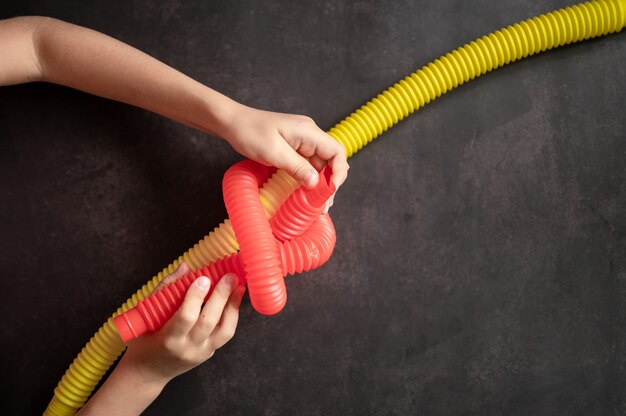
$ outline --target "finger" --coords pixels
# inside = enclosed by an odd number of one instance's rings
[[[189,273],[190,269],[186,262],[183,261],[173,273],[169,275],[164,277],[155,289],[155,291],[159,290],[168,285],[174,282],[188,273]]]
[[[342,146],[342,152],[338,154],[334,157],[329,160],[328,163],[332,171],[332,179],[334,184],[337,190],[344,183],[347,177],[349,168],[345,154],[345,150]]]
[[[209,290],[211,283],[210,279],[202,275],[194,281],[189,288],[186,294],[182,305],[166,325],[167,327],[166,331],[172,336],[177,337],[186,336],[194,326],[198,320],[203,301]]]
[[[216,349],[220,348],[230,340],[234,336],[238,321],[240,305],[245,291],[245,286],[238,286],[231,295],[225,307],[220,321],[210,336],[212,349]]]
[[[323,212],[326,214],[328,213],[330,208],[333,206],[334,202],[335,193],[327,200],[325,208]]]
[[[319,176],[317,171],[309,162],[306,158],[299,154],[285,141],[281,137],[282,145],[278,152],[277,157],[273,163],[277,167],[284,170],[290,175],[299,183],[309,189],[314,188],[317,184],[319,180]]]
[[[309,157],[309,161],[311,164],[318,172],[322,170],[327,164],[327,162],[319,157],[318,155],[314,154],[313,156]]]
[[[189,334],[190,339],[194,342],[199,343],[205,342],[217,325],[227,302],[232,293],[237,286],[239,279],[235,274],[229,273],[222,277],[215,287],[213,292],[206,303],[198,319]]]
[[[346,151],[344,147],[337,141],[314,124],[311,124],[306,127],[299,130],[297,134],[301,144],[300,148],[304,150],[305,156],[316,157],[324,161],[332,168],[332,179],[337,189],[341,186],[347,177],[349,166],[347,162]]]

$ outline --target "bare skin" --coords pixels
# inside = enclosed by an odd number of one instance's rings
[[[304,186],[313,187],[318,182],[317,170],[328,164],[332,169],[334,182],[337,188],[346,180],[348,167],[344,148],[323,131],[307,116],[276,113],[256,109],[240,104],[179,72],[163,63],[132,47],[98,32],[50,18],[36,17],[24,17],[0,21],[0,48],[3,58],[0,62],[0,86],[37,81],[45,81],[63,85],[146,109],[227,140],[236,151],[253,160],[285,170]]]
[[[93,94],[144,108],[228,141],[235,150],[247,157],[285,170],[305,187],[314,187],[319,179],[316,171],[329,164],[333,172],[332,179],[338,189],[347,178],[348,166],[344,148],[319,128],[309,117],[258,110],[236,102],[132,47],[98,32],[50,18],[38,17],[21,17],[0,21],[0,86],[39,81],[57,83]],[[208,301],[202,306],[210,280],[200,277],[190,288],[180,309],[172,319],[157,333],[143,336],[132,342],[109,378],[80,411],[80,416],[101,415],[138,415],[155,399],[170,380],[207,360],[235,334],[240,303],[245,289],[231,282],[238,279],[227,275],[221,279]],[[163,284],[173,281],[187,273],[190,269],[183,263],[175,273],[164,280]]]
[[[122,358],[108,379],[77,414],[81,416],[102,415],[115,414],[121,416],[139,415],[155,399],[170,380],[211,358],[215,351],[227,343],[234,335],[238,320],[240,303],[246,288],[237,284],[239,280],[235,275],[227,274],[219,281],[210,297],[203,307],[202,303],[210,287],[210,280],[205,277],[198,278],[191,286],[181,307],[162,329],[153,334],[147,334],[131,342]],[[189,272],[189,268],[184,262],[173,274],[165,278],[157,290],[181,277]]]

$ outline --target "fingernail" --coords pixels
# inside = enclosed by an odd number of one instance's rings
[[[311,169],[305,178],[304,182],[307,187],[313,187],[317,185],[318,179],[318,174],[316,170],[312,169]]]
[[[196,280],[195,282],[198,288],[203,291],[208,291],[209,288],[211,284],[211,282],[209,278],[205,276],[202,276],[197,279]]]
[[[232,288],[236,283],[238,279],[232,274],[228,274],[224,276],[224,283],[230,288]]]

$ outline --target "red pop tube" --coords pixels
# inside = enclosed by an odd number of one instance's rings
[[[223,181],[224,198],[240,248],[239,252],[214,262],[186,275],[172,284],[152,294],[138,303],[136,307],[114,318],[114,323],[122,339],[127,342],[146,332],[153,332],[161,328],[171,317],[181,305],[187,290],[193,281],[200,276],[207,276],[212,280],[211,291],[224,273],[231,272],[240,277],[240,284],[247,284],[253,307],[262,314],[270,315],[279,312],[284,306],[287,298],[283,278],[287,275],[315,269],[325,263],[332,253],[336,239],[334,227],[329,216],[323,213],[326,201],[335,191],[329,168],[322,169],[318,185],[312,190],[298,188],[286,201],[269,223],[260,202],[258,189],[275,170],[252,161],[243,161],[228,169]]]
[[[295,190],[292,194],[281,206],[270,222],[271,227],[274,235],[279,241],[287,241],[303,234],[319,216],[325,208],[326,201],[336,190],[334,184],[331,180],[331,172],[329,168],[324,168],[320,173],[320,178],[317,186],[310,190],[301,187]]]
[[[244,276],[244,271],[238,254],[233,254],[203,267],[182,277],[173,283],[160,290],[154,292],[148,297],[138,302],[135,307],[113,318],[114,323],[123,341],[127,342],[147,332],[154,332],[158,330],[171,318],[181,305],[191,284],[200,276],[207,276],[211,281],[211,286],[207,298],[221,277],[228,272],[234,273],[238,276]],[[240,284],[244,283],[240,277]]]
[[[250,299],[253,307],[262,314],[269,315],[277,313],[284,307],[287,297],[279,256],[279,252],[269,223],[266,217],[259,198],[259,188],[270,175],[269,168],[252,161],[248,160],[236,164],[227,171],[223,180],[223,188],[224,200],[239,247],[239,254],[244,265]]]

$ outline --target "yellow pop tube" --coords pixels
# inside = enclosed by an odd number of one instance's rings
[[[526,20],[477,39],[439,58],[403,79],[378,95],[332,128],[328,133],[344,146],[349,157],[401,120],[443,94],[468,81],[507,64],[556,47],[620,31],[626,24],[626,0],[596,0],[575,5]],[[61,416],[72,415],[84,404],[99,381],[125,348],[112,322],[113,317],[135,306],[137,302],[148,296],[165,276],[173,272],[181,262],[186,261],[193,270],[236,251],[238,247],[230,222],[226,221],[155,276],[124,303],[87,343],[65,374],[54,391],[54,396],[43,414]],[[284,172],[279,171],[261,188],[261,198],[268,217],[272,217],[277,209],[297,186],[294,180]]]

